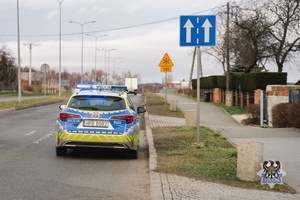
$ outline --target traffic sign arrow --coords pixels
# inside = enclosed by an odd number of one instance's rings
[[[204,42],[206,43],[210,42],[210,28],[212,28],[212,26],[208,19],[207,18],[201,27],[204,28]]]
[[[215,46],[216,42],[216,16],[210,16],[212,15],[204,16],[197,16],[194,15],[190,16],[180,16],[180,46]]]
[[[194,28],[194,27],[191,21],[188,19],[184,26],[184,27],[186,30],[186,43],[191,43],[191,29]]]

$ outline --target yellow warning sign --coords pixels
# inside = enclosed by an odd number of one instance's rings
[[[160,67],[173,67],[174,65],[172,61],[167,53],[165,53],[164,57],[162,59],[159,64]]]
[[[172,67],[160,67],[160,72],[172,72]]]

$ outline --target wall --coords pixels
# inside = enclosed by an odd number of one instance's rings
[[[289,89],[300,89],[299,86],[291,85],[268,85],[266,89],[267,95],[267,103],[268,121],[268,125],[269,127],[273,127],[272,120],[272,108],[276,105],[280,103],[288,103],[289,101]]]

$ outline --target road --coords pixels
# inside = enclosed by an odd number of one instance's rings
[[[148,153],[146,139],[144,130],[141,131],[140,148],[139,159],[135,160],[127,159],[122,152],[107,150],[83,149],[75,150],[71,151],[67,157],[56,157],[55,152],[53,132],[56,119],[59,113],[58,104],[51,105],[22,110],[0,116],[0,175],[1,179],[0,184],[0,200],[11,199],[24,200],[31,199],[58,199],[62,200],[66,199],[131,199],[146,200],[150,199],[149,186],[148,157]],[[137,104],[141,104],[141,95],[132,96],[133,103]]]

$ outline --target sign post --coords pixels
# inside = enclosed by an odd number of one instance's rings
[[[216,16],[196,16],[180,16],[180,46],[192,46],[197,47],[197,124],[197,146],[200,142],[200,75],[201,63],[200,46],[215,46],[216,40]]]
[[[167,53],[166,52],[159,64],[160,68],[160,72],[165,72],[165,109],[166,111],[167,98],[167,94],[166,90],[167,84],[167,72],[172,72],[172,68],[174,65],[172,61]]]
[[[44,74],[44,96],[46,96],[46,86],[47,82],[46,77],[46,73],[50,71],[50,68],[48,64],[42,64],[41,66],[41,70]]]

